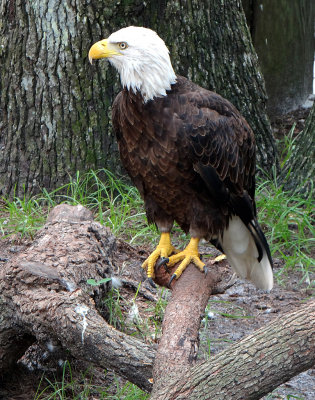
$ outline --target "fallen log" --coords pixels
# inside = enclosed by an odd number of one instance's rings
[[[37,342],[46,350],[49,343],[54,342],[74,357],[88,361],[101,367],[113,370],[147,391],[151,390],[152,365],[154,357],[153,349],[139,340],[119,332],[107,323],[97,309],[98,302],[106,293],[109,288],[109,283],[96,287],[89,286],[86,281],[91,278],[97,281],[112,275],[112,255],[115,248],[115,238],[108,229],[93,221],[92,214],[81,206],[72,207],[67,205],[60,205],[53,209],[44,228],[38,232],[32,245],[23,252],[4,264],[0,272],[0,318],[2,322],[0,326],[0,374],[7,373],[31,344]]]
[[[185,272],[177,282],[172,281],[172,296],[166,308],[162,326],[162,336],[159,343],[154,363],[153,371],[154,385],[154,392],[159,391],[159,388],[165,388],[165,382],[169,381],[170,377],[175,377],[190,369],[196,363],[199,346],[199,335],[200,323],[210,296],[221,280],[222,273],[216,264],[211,265],[210,270],[206,275],[197,270],[195,266],[191,264],[186,268]],[[158,271],[155,281],[161,285],[166,285],[176,267],[167,273],[161,269]]]

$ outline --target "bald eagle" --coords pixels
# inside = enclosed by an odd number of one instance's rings
[[[154,275],[154,265],[165,263],[169,266],[181,262],[170,280],[177,279],[189,263],[195,264],[201,271],[205,271],[205,264],[201,261],[198,249],[200,238],[208,240],[225,253],[228,261],[237,274],[252,281],[259,289],[270,290],[273,285],[272,260],[267,242],[257,220],[255,200],[255,141],[253,132],[238,110],[227,100],[215,93],[200,87],[182,76],[176,75],[171,64],[168,49],[162,39],[153,31],[147,28],[131,26],[112,33],[109,37],[94,44],[89,51],[89,60],[105,58],[118,70],[123,88],[114,101],[112,108],[112,120],[119,147],[122,163],[144,200],[148,223],[155,223],[161,233],[159,244],[143,265],[151,282]],[[175,220],[192,239],[183,251],[178,252],[171,243],[170,233]]]

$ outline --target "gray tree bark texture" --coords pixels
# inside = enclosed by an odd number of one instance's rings
[[[281,115],[301,106],[312,92],[314,53],[315,48],[314,33],[315,5],[314,0],[242,0],[245,8],[247,18],[251,31],[253,43],[259,58],[259,63],[265,80],[268,97],[267,107],[269,116]]]
[[[218,92],[229,100],[243,113],[255,132],[258,150],[257,161],[261,168],[268,171],[276,161],[276,151],[265,108],[266,98],[263,79],[258,67],[258,61],[253,47],[240,0],[184,0],[180,2],[160,0],[143,2],[138,0],[107,1],[69,0],[62,1],[40,0],[29,1],[12,0],[0,2],[0,93],[0,194],[7,195],[38,192],[43,187],[49,190],[60,186],[78,171],[105,167],[113,169],[119,164],[116,144],[112,134],[110,118],[112,101],[120,89],[117,73],[103,61],[92,67],[88,64],[87,55],[92,43],[127,25],[142,25],[156,30],[168,45],[176,72],[189,78],[204,87]]]
[[[8,372],[31,344],[36,343],[46,350],[50,342],[56,343],[64,353],[104,368],[110,368],[148,392],[152,391],[152,373],[154,378],[152,399],[258,399],[295,375],[311,367],[315,359],[315,301],[310,302],[294,312],[281,317],[221,353],[212,360],[196,364],[196,355],[198,347],[198,333],[201,316],[210,294],[215,288],[220,278],[219,265],[213,265],[211,273],[205,277],[193,266],[189,266],[177,282],[172,281],[173,297],[166,310],[163,326],[163,334],[156,356],[152,347],[109,326],[102,316],[98,305],[109,286],[101,286],[96,289],[86,283],[90,277],[97,281],[112,274],[112,256],[115,246],[115,239],[108,230],[93,220],[90,212],[80,206],[61,205],[53,209],[44,228],[36,234],[33,244],[4,264],[0,271],[0,376]],[[160,268],[156,277],[157,282],[164,285],[169,279],[169,273]]]
[[[305,195],[311,194],[314,189],[315,163],[315,101],[306,121],[304,129],[295,139],[291,157],[286,162],[282,171],[281,177],[284,184],[284,188],[292,192],[298,191]]]

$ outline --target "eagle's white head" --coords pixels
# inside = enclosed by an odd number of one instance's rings
[[[166,95],[166,91],[170,89],[172,84],[176,83],[176,76],[170,61],[169,52],[163,40],[152,30],[142,27],[129,26],[111,34],[108,38],[95,43],[91,48],[89,52],[89,59],[91,63],[93,59],[108,58],[110,62],[118,71],[120,75],[122,86],[135,92],[140,91],[145,102],[151,100],[155,97],[161,97]]]

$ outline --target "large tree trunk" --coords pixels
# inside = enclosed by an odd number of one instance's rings
[[[255,132],[258,146],[258,164],[268,171],[275,161],[275,148],[265,109],[266,99],[263,80],[257,68],[257,58],[251,42],[240,0],[198,0],[176,2],[172,1],[110,1],[105,4],[100,0],[91,1],[84,0],[53,2],[47,0],[21,1],[1,1],[0,10],[0,90],[1,94],[0,107],[0,194],[20,194],[24,189],[28,193],[38,191],[41,187],[54,188],[68,180],[68,174],[73,175],[76,171],[107,166],[111,168],[118,165],[116,145],[110,130],[110,110],[113,99],[119,90],[118,75],[104,62],[92,68],[87,61],[87,54],[91,44],[121,27],[132,24],[150,27],[158,31],[169,47],[176,72],[186,76],[203,86],[216,91],[226,97],[243,113]]]
[[[308,195],[314,188],[315,164],[315,101],[309,114],[305,124],[304,130],[295,138],[292,151],[291,157],[287,160],[281,173],[281,179],[284,184],[285,189],[293,192],[297,190],[304,195]]]
[[[152,391],[152,370],[155,352],[150,346],[109,326],[102,316],[99,301],[107,290],[106,284],[95,290],[86,283],[88,278],[100,279],[110,275],[112,254],[115,246],[115,239],[108,230],[92,220],[91,214],[81,206],[74,207],[62,205],[52,211],[46,225],[36,236],[33,245],[4,264],[0,271],[0,376],[14,366],[16,361],[31,344],[36,342],[47,351],[48,343],[58,344],[64,357],[69,354],[73,357],[90,362],[100,367],[112,369],[146,391]],[[193,266],[189,266],[178,282],[172,282],[174,295],[166,310],[162,336],[156,358],[154,369],[155,373],[152,399],[257,399],[300,372],[309,368],[315,363],[315,301],[310,302],[294,312],[281,317],[222,352],[212,360],[189,367],[196,362],[199,325],[204,306],[220,274],[219,268],[212,268],[211,274],[206,277]],[[167,273],[161,268],[157,273],[157,279],[162,284],[168,281]]]
[[[94,9],[84,1],[61,1],[37,0],[31,1],[18,0],[14,1],[2,1],[0,5],[0,61],[1,65],[0,78],[1,106],[0,129],[0,194],[21,194],[24,185],[26,194],[44,187],[48,189],[54,188],[69,180],[69,175],[90,168],[97,168],[105,165],[112,166],[114,161],[113,141],[109,132],[109,109],[113,95],[113,88],[105,84],[107,78],[105,70],[100,70],[91,78],[91,71],[86,58],[88,49],[92,42],[91,26],[99,27],[96,15],[101,13],[100,7],[103,2],[97,1]]]
[[[286,113],[301,106],[312,92],[314,53],[315,48],[314,33],[315,4],[313,0],[243,0],[248,22],[251,30],[253,43],[259,57],[259,61],[266,84],[268,99],[267,106],[269,115],[278,115]]]

